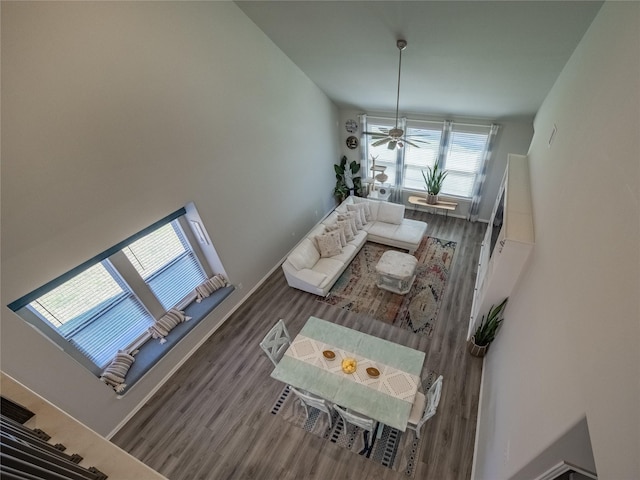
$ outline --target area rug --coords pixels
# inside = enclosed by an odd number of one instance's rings
[[[307,418],[304,409],[296,395],[290,390],[289,386],[285,386],[270,412],[297,427],[377,463],[398,472],[402,472],[407,478],[413,478],[415,473],[416,460],[420,450],[420,439],[417,439],[413,430],[403,432],[385,425],[381,438],[349,423],[346,429],[341,417],[334,411],[332,418],[332,427],[330,428],[327,414],[309,406],[309,418]],[[426,392],[437,377],[435,372],[427,372],[422,379],[422,391]]]
[[[405,295],[400,295],[380,289],[376,285],[376,265],[384,252],[393,248],[370,242],[366,243],[332,288],[328,296],[319,300],[354,312],[366,314],[384,322],[428,336],[432,333],[446,285],[456,246],[456,242],[425,236],[414,254],[418,260],[416,278],[410,291]]]

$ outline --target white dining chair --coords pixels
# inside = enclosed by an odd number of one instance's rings
[[[294,392],[300,401],[305,410],[306,416],[308,420],[309,416],[309,407],[315,408],[327,414],[329,419],[329,428],[333,427],[332,426],[332,412],[330,403],[326,400],[320,397],[307,392],[302,391],[295,388],[289,385],[290,390]]]
[[[425,422],[435,415],[440,400],[443,381],[443,377],[441,374],[428,391],[426,396],[420,392],[416,393],[416,398],[413,404],[408,421],[407,428],[414,430],[417,438],[420,438],[420,432]]]
[[[343,420],[345,424],[345,429],[348,424],[352,424],[372,433],[375,427],[375,420],[365,416],[356,413],[350,410],[346,410],[336,405],[332,406],[338,413]]]
[[[270,330],[260,343],[260,346],[274,365],[277,365],[286,350],[291,343],[291,339],[283,320],[281,318]]]

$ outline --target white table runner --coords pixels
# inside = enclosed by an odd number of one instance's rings
[[[420,381],[419,377],[390,366],[369,359],[360,355],[352,353],[300,334],[294,340],[285,354],[291,357],[343,377],[347,377],[355,382],[373,389],[377,391],[408,402],[412,404]],[[347,374],[342,371],[341,365],[343,358],[354,358],[357,362],[357,371],[351,374]],[[376,367],[380,372],[379,377],[375,378],[370,377],[365,370],[370,367]],[[336,355],[335,360],[328,360],[323,355],[323,350],[332,350]]]

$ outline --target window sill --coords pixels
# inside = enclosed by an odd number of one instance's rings
[[[203,299],[201,303],[193,302],[184,308],[185,314],[191,317],[191,320],[181,323],[174,328],[165,339],[165,343],[161,344],[159,339],[150,339],[139,347],[139,351],[135,356],[135,360],[131,366],[126,376],[125,384],[126,386],[123,391],[118,393],[118,398],[120,398],[125,394],[156,364],[181,340],[192,330],[212,311],[226,298],[235,290],[235,286],[226,286],[214,292],[207,298]]]

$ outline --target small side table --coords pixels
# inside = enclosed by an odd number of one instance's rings
[[[417,260],[415,256],[393,250],[385,251],[376,266],[377,278],[376,285],[380,288],[397,294],[404,295],[409,292],[416,276]]]
[[[422,206],[429,207],[439,210],[444,210],[447,217],[448,217],[448,211],[455,211],[458,204],[455,202],[451,202],[439,201],[435,204],[430,204],[426,202],[426,198],[418,196],[409,196],[408,200],[409,204]]]

